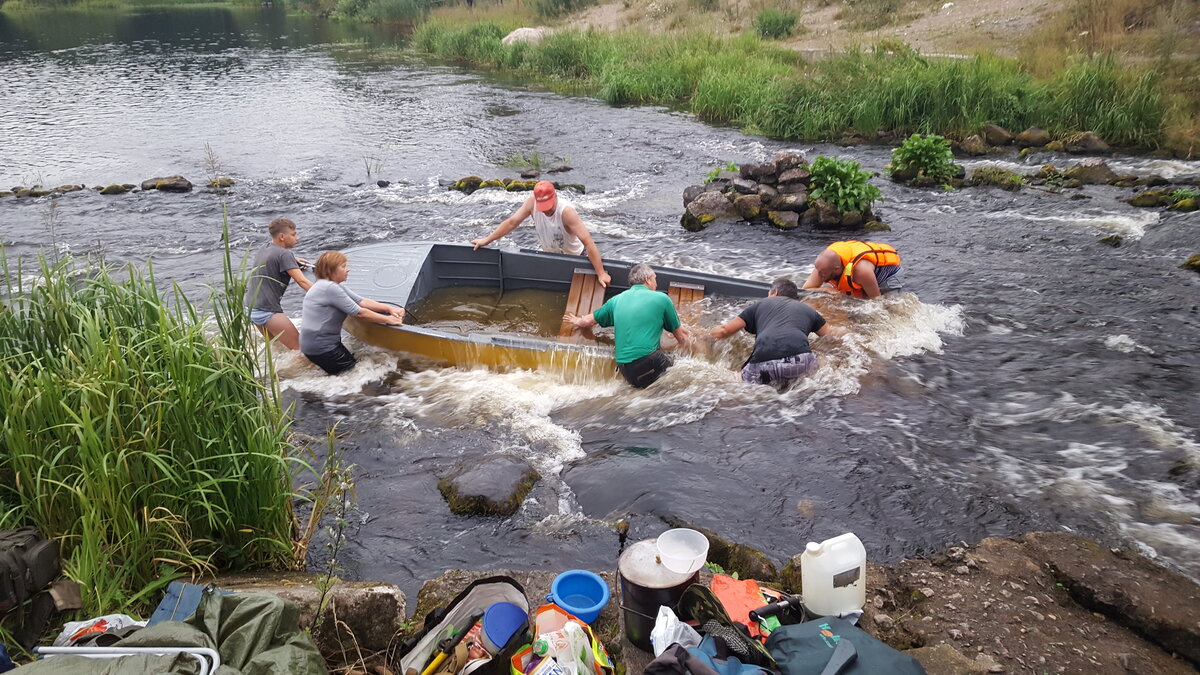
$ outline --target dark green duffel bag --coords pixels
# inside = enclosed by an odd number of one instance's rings
[[[925,671],[915,659],[879,641],[847,621],[832,616],[798,624],[782,626],[771,633],[766,645],[783,675],[874,675],[886,673],[890,675],[924,675]]]

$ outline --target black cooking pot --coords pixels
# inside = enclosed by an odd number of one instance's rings
[[[621,556],[618,563],[620,601],[626,636],[631,643],[648,653],[653,651],[650,639],[660,606],[674,608],[688,586],[699,581],[699,570],[688,575],[670,571],[659,561],[656,540],[650,539],[638,542],[629,547]]]

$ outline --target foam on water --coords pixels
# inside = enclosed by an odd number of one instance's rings
[[[1140,351],[1149,354],[1154,354],[1153,350],[1145,346],[1140,344],[1127,335],[1122,334],[1107,337],[1104,341],[1104,346],[1109,349],[1125,353],[1131,353],[1136,351]]]
[[[1091,212],[1079,212],[1060,215],[1040,215],[1009,210],[986,214],[982,217],[1007,220],[1024,220],[1034,222],[1047,222],[1069,224],[1121,235],[1134,239],[1139,239],[1145,234],[1147,226],[1157,224],[1160,220],[1159,213],[1146,210],[1135,212],[1115,212],[1098,209]]]

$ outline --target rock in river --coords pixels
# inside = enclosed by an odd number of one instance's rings
[[[488,457],[461,465],[456,473],[441,480],[438,484],[439,490],[450,506],[451,512],[461,515],[511,515],[517,511],[527,494],[541,477],[535,470],[523,461],[510,457]]]

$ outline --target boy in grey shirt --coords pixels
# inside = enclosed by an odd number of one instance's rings
[[[292,321],[282,310],[281,299],[290,281],[294,280],[305,292],[313,285],[300,271],[310,265],[309,261],[296,257],[292,251],[299,241],[294,221],[284,218],[278,218],[269,223],[269,231],[272,241],[256,253],[247,286],[244,302],[252,322],[270,339],[274,339],[288,349],[299,349],[299,333]]]

